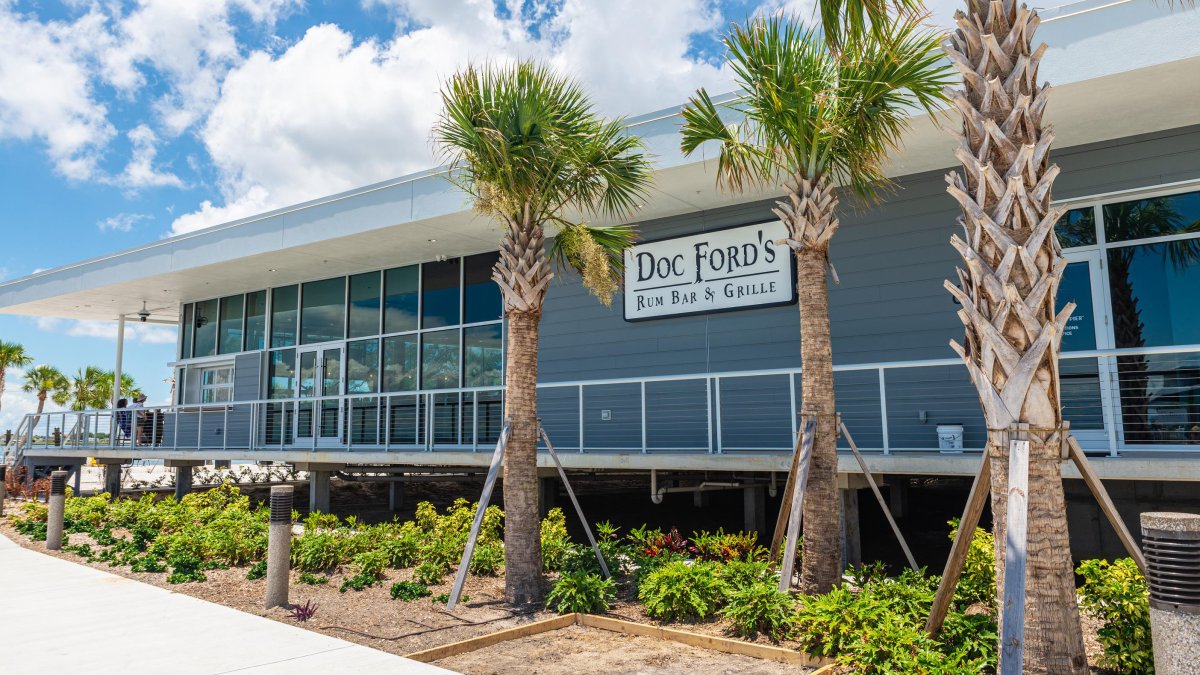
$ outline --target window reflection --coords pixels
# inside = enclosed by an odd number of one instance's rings
[[[1167,354],[1124,356],[1117,358],[1125,443],[1132,444],[1200,445],[1200,354]]]
[[[246,294],[246,336],[245,349],[249,351],[263,349],[265,340],[266,316],[266,291],[259,291]]]
[[[350,394],[365,393],[373,393],[377,391],[378,381],[379,353],[379,341],[374,339],[349,342],[347,346],[347,372],[346,393]]]
[[[380,319],[380,274],[375,272],[351,276],[349,280],[349,316],[348,337],[352,338],[379,335]]]
[[[1104,428],[1103,409],[1098,367],[1098,360],[1094,358],[1060,359],[1060,394],[1063,418],[1069,420],[1073,430],[1100,430]]]
[[[1194,310],[1197,295],[1200,291],[1200,238],[1114,248],[1108,251],[1109,277],[1116,347],[1123,348],[1200,343],[1200,313]]]
[[[496,320],[502,317],[502,303],[499,288],[492,279],[492,271],[498,259],[498,253],[486,253],[464,258],[463,284],[464,306],[464,314],[463,323],[469,324]]]
[[[501,384],[502,358],[501,324],[489,324],[464,329],[464,387],[498,386]]]
[[[272,289],[271,347],[288,347],[296,345],[297,304],[297,285]]]
[[[430,332],[422,334],[422,373],[421,388],[426,389],[455,388],[459,386],[459,332],[456,328],[451,330]]]
[[[383,343],[383,391],[409,391],[418,389],[418,371],[419,367],[418,336],[414,334],[384,338]]]
[[[384,333],[390,333],[410,331],[418,329],[419,285],[419,265],[406,266],[385,271]]]
[[[193,313],[193,306],[191,303],[184,305],[183,311],[182,328],[181,351],[180,357],[184,359],[192,357],[192,345],[194,324]]]
[[[291,398],[295,396],[295,349],[284,349],[271,352],[268,365],[268,398],[276,399]]]
[[[460,318],[460,260],[456,259],[422,264],[422,309],[422,318],[421,327],[426,329],[442,327],[459,324]]]
[[[1103,206],[1106,241],[1110,243],[1176,234],[1200,232],[1200,191],[1182,194],[1156,197],[1110,204]]]
[[[345,287],[345,277],[337,278],[303,284],[301,296],[301,343],[305,344],[343,339],[344,335]]]
[[[221,354],[238,352],[242,350],[242,327],[244,303],[244,298],[241,294],[220,299],[219,345],[218,350]]]
[[[1095,222],[1094,207],[1088,207],[1073,209],[1064,214],[1054,227],[1062,248],[1069,248],[1097,244]]]
[[[218,312],[218,300],[214,299],[196,303],[194,313],[195,356],[199,357],[216,355],[217,342]]]

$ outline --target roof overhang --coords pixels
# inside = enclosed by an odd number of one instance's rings
[[[84,319],[115,319],[119,315],[133,315],[146,303],[155,321],[177,322],[179,303],[273,286],[496,249],[500,233],[495,224],[471,210],[466,196],[447,181],[444,171],[436,170],[388,181],[41,272],[0,284],[0,313]],[[1177,10],[1146,0],[1078,3],[1046,12],[1039,36],[1050,45],[1042,66],[1042,78],[1056,85],[1047,113],[1057,133],[1056,149],[1194,125],[1200,118],[1200,10]],[[642,138],[655,159],[654,188],[635,220],[644,221],[773,197],[771,191],[732,195],[714,188],[715,147],[706,146],[689,158],[679,152],[679,107],[630,119],[630,130]],[[895,177],[952,167],[954,140],[946,129],[958,122],[947,113],[936,119],[917,115],[887,173]]]

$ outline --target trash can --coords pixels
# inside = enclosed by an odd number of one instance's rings
[[[936,428],[938,436],[938,444],[939,450],[943,453],[960,453],[963,449],[963,443],[964,429],[962,424],[939,424]]]

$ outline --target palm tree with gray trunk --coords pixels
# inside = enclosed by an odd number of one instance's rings
[[[502,293],[507,329],[504,409],[512,427],[505,455],[503,490],[505,514],[506,598],[512,605],[541,601],[543,590],[536,456],[538,439],[537,376],[539,325],[548,285],[553,277],[552,262],[578,270],[585,285],[607,305],[618,287],[623,264],[623,252],[634,239],[630,226],[597,227],[580,220],[594,213],[616,221],[628,215],[643,199],[650,183],[650,166],[639,140],[625,132],[620,120],[602,120],[578,84],[546,67],[528,61],[505,66],[469,67],[453,76],[442,88],[442,110],[432,134],[450,164],[450,178],[473,199],[475,210],[493,219],[501,228],[500,256],[492,275]],[[545,239],[553,229],[557,234],[548,254]]]
[[[862,198],[873,199],[887,182],[883,166],[890,153],[899,147],[913,108],[933,112],[943,101],[950,74],[940,61],[939,34],[923,27],[915,14],[886,15],[871,31],[843,30],[839,50],[829,49],[826,34],[803,26],[797,18],[785,15],[757,18],[734,28],[724,39],[730,68],[741,91],[739,97],[719,107],[705,90],[697,91],[683,111],[682,151],[689,155],[710,141],[720,144],[716,176],[719,187],[738,193],[753,188],[781,189],[785,196],[772,209],[788,228],[787,244],[794,252],[798,283],[802,377],[802,411],[816,417],[816,433],[802,515],[804,543],[800,588],[805,593],[825,593],[841,580],[840,502],[837,493],[836,413],[827,287],[830,243],[839,226],[838,186]]]
[[[67,389],[69,385],[69,380],[63,373],[53,366],[45,365],[38,365],[26,371],[22,390],[27,393],[35,393],[38,403],[33,425],[35,429],[38,420],[43,412],[47,398],[56,392]]]
[[[1018,424],[1028,425],[1028,530],[1023,664],[1026,672],[1083,673],[1088,669],[1079,620],[1061,473],[1063,438],[1058,355],[1063,330],[1075,305],[1069,303],[1056,313],[1056,291],[1066,265],[1053,227],[1067,209],[1051,205],[1051,187],[1060,170],[1048,158],[1054,134],[1042,121],[1051,88],[1038,82],[1038,70],[1046,45],[1034,47],[1033,38],[1039,22],[1036,12],[1012,0],[967,0],[967,11],[956,13],[957,29],[946,43],[946,53],[962,75],[963,85],[951,97],[963,120],[956,155],[964,170],[948,174],[949,192],[961,205],[963,234],[950,240],[963,259],[956,283],[945,283],[962,308],[957,312],[966,330],[964,343],[951,343],[963,360],[980,397],[987,426],[998,591],[1003,598],[1009,458],[1008,429]]]
[[[34,360],[25,350],[23,346],[17,343],[0,340],[0,405],[2,405],[2,397],[5,389],[7,372],[9,368],[23,368],[32,364]]]

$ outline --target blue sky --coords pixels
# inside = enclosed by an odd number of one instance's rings
[[[730,89],[718,37],[725,26],[752,13],[783,8],[810,14],[812,0],[361,0],[68,0],[0,1],[0,183],[1,281],[421,169],[435,163],[428,140],[440,80],[471,60],[539,57],[582,80],[607,115],[634,115],[681,103],[699,85],[718,91]],[[116,323],[52,320],[0,315],[0,339],[23,343],[39,363],[50,363],[69,373],[88,364],[113,367]],[[174,339],[172,328],[136,326],[127,334],[125,367],[156,401],[166,401]],[[33,407],[33,398],[18,391],[23,377],[12,372],[0,412],[0,432]],[[939,23],[946,23],[954,3],[940,0],[932,6]]]

